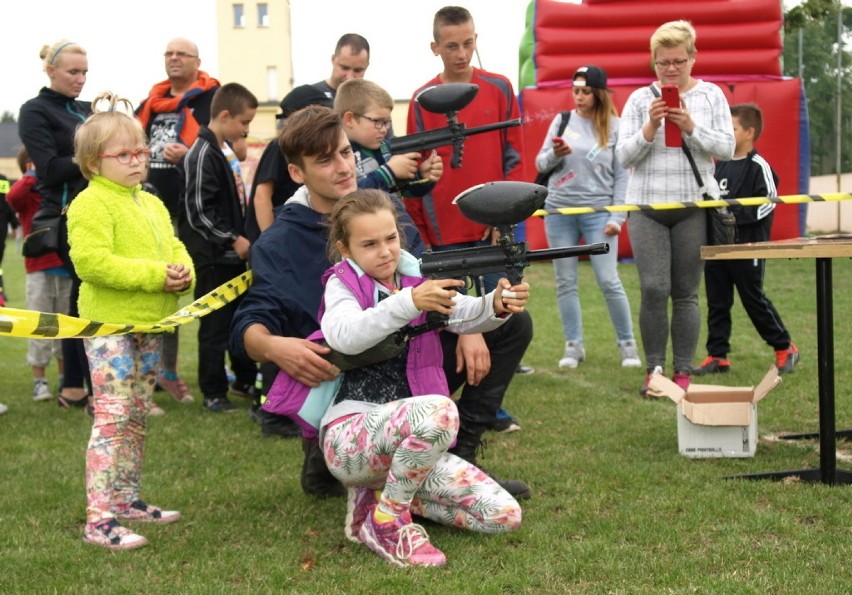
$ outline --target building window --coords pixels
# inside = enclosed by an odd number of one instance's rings
[[[258,3],[257,5],[258,27],[264,28],[269,26],[268,3]]]
[[[245,25],[244,4],[233,4],[233,26],[236,28],[243,28]]]

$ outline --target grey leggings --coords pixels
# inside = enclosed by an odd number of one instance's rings
[[[703,263],[700,258],[700,247],[706,243],[706,216],[703,209],[686,209],[673,211],[638,211],[630,213],[628,229],[633,252],[639,275],[641,294],[641,301],[639,319],[641,335],[648,371],[657,366],[665,367],[668,336],[670,331],[672,340],[674,371],[687,373],[691,369],[700,331],[700,316],[698,300],[698,290],[703,270]],[[668,311],[669,299],[672,303],[671,325],[669,325]]]

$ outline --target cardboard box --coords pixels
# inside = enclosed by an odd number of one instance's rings
[[[690,384],[686,391],[661,374],[654,372],[648,388],[668,397],[677,404],[678,448],[682,455],[692,458],[727,457],[754,457],[758,440],[757,427],[757,403],[782,381],[774,365],[756,387],[734,387],[714,385]]]

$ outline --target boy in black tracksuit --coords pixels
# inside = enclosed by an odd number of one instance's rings
[[[742,303],[755,328],[767,344],[775,350],[776,366],[781,373],[791,372],[799,359],[799,353],[773,304],[764,293],[763,286],[765,263],[763,259],[708,261],[705,265],[705,286],[708,305],[708,336],[706,344],[708,355],[698,368],[692,370],[695,375],[729,371],[731,363],[727,358],[730,351],[731,311],[733,304],[733,291],[735,286]],[[715,179],[720,183],[721,198],[776,197],[778,177],[767,162],[755,151],[754,144],[762,132],[762,114],[758,106],[747,103],[731,106],[736,145],[733,160],[716,163]],[[769,240],[775,205],[771,203],[752,207],[731,206],[737,222],[737,243],[765,242]]]
[[[254,95],[241,85],[233,83],[221,86],[212,99],[210,124],[201,128],[196,140],[187,152],[182,163],[185,185],[178,216],[178,233],[193,259],[196,271],[195,299],[199,298],[224,283],[245,272],[250,244],[244,233],[244,206],[240,200],[233,171],[221,148],[226,142],[233,143],[247,135],[249,125],[255,114],[258,103]],[[237,305],[235,301],[199,319],[198,344],[198,383],[204,398],[203,407],[213,412],[234,411],[236,407],[226,398],[229,389],[225,368],[225,356],[228,344],[230,323]],[[230,354],[231,363],[236,379],[230,388],[232,393],[249,397],[256,377],[256,365],[250,360]]]

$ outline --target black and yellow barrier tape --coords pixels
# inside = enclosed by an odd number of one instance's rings
[[[596,207],[569,207],[554,209],[542,209],[535,211],[534,216],[544,216],[553,214],[574,215],[603,212],[653,211],[672,210],[695,208],[715,208],[729,206],[754,206],[771,203],[780,204],[795,204],[844,201],[852,199],[852,193],[829,193],[827,194],[807,194],[789,195],[774,197],[754,197],[731,199],[704,200],[691,202],[657,203],[642,205],[631,204]]]
[[[250,287],[252,279],[252,271],[247,271],[225,283],[169,316],[153,324],[137,325],[97,322],[60,314],[40,312],[10,308],[0,308],[0,336],[48,339],[79,338],[134,333],[151,333],[168,332],[178,327],[198,319],[232,302]]]

